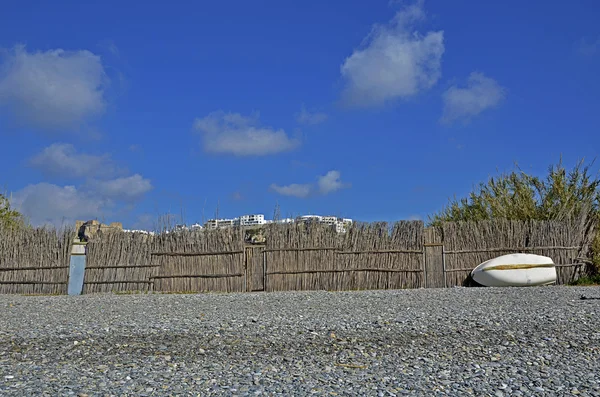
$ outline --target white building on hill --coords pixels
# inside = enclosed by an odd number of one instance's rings
[[[350,225],[354,222],[349,218],[341,218],[334,216],[308,215],[300,216],[295,219],[291,218],[285,218],[274,221],[265,219],[264,214],[250,214],[231,219],[213,219],[209,220],[205,223],[204,227],[208,229],[213,229],[238,226],[246,227],[257,226],[274,223],[287,224],[297,222],[306,222],[304,223],[316,222],[327,225],[333,228],[339,233],[345,233]]]
[[[335,229],[339,233],[345,233],[350,225],[353,223],[353,220],[349,218],[341,218],[333,216],[307,215],[297,217],[297,222],[303,222],[307,223],[312,222],[316,222],[330,226]]]
[[[264,214],[252,214],[248,215],[244,215],[238,218],[234,218],[234,225],[239,226],[253,226],[262,225],[266,224]]]
[[[234,220],[232,219],[211,219],[207,221],[206,222],[204,226],[204,227],[208,229],[213,229],[230,227],[234,226]]]

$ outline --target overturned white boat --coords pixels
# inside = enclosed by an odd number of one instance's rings
[[[536,286],[547,285],[555,283],[557,278],[556,267],[552,259],[549,257],[539,255],[518,253],[500,256],[482,263],[472,270],[471,275],[474,281],[482,285],[492,287],[503,287]]]

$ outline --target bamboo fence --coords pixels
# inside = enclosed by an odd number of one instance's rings
[[[243,232],[239,227],[213,230],[179,232],[159,235],[154,240],[151,254],[151,264],[157,268],[157,273],[153,278],[153,286],[155,291],[171,292],[245,292],[247,281],[244,256]]]
[[[0,228],[0,294],[65,294],[67,290],[71,244],[75,235],[74,230],[66,230],[60,231],[42,228],[32,229],[27,228],[14,230]]]
[[[168,233],[153,236],[140,233],[111,232],[99,234],[88,243],[83,293],[139,291],[172,292],[232,292],[255,291],[392,289],[470,285],[469,272],[480,263],[503,254],[525,252],[548,256],[557,264],[558,284],[565,284],[577,279],[587,271],[581,258],[589,258],[594,224],[579,222],[503,221],[502,220],[462,223],[447,223],[437,228],[426,228],[421,221],[402,221],[394,223],[355,223],[345,234],[339,234],[331,227],[316,223],[303,224],[269,225],[264,230],[267,241],[265,246],[245,246],[242,229],[236,228]],[[15,231],[0,230],[0,293],[19,293],[36,294],[67,293],[69,258],[74,231],[59,232],[41,229],[26,229]]]
[[[217,291],[228,292],[245,291],[245,273],[243,243],[241,231],[234,229],[222,229],[211,231],[184,231],[153,236],[140,233],[107,233],[99,235],[87,245],[87,262],[84,283],[84,293],[105,292],[149,291],[164,292],[198,292]]]
[[[423,285],[422,263],[423,223],[418,221],[400,221],[390,227],[387,223],[355,224],[344,234],[338,234],[330,227],[318,223],[279,225],[271,226],[267,233],[267,244],[265,252],[266,282],[266,291],[301,290],[348,290],[402,288],[417,288]]]
[[[107,232],[109,233],[100,233],[87,244],[86,267],[84,280],[83,293],[95,293],[133,291],[152,291],[151,277],[157,273],[158,269],[151,262],[150,253],[154,237],[143,233]]]

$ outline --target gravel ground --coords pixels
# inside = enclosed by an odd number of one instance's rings
[[[600,395],[600,300],[581,300],[579,296],[600,297],[599,287],[576,288],[555,286],[535,288],[468,288],[330,293],[324,292],[180,295],[101,295],[44,297],[0,296],[0,396],[87,396],[326,395],[367,395],[372,396],[417,395]]]

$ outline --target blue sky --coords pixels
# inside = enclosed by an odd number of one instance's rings
[[[184,211],[186,223],[213,217],[218,204],[221,217],[232,217],[247,213],[265,213],[269,218],[278,202],[282,215],[333,214],[365,221],[422,218],[442,208],[451,196],[465,196],[475,184],[518,163],[524,170],[540,175],[561,156],[569,167],[580,158],[596,158],[600,147],[600,3],[594,0],[569,2],[523,1],[486,2],[478,1],[253,1],[241,1],[158,3],[15,2],[4,4],[0,19],[0,186],[35,224],[71,222],[76,218],[123,222],[126,227],[151,228],[159,215]]]

